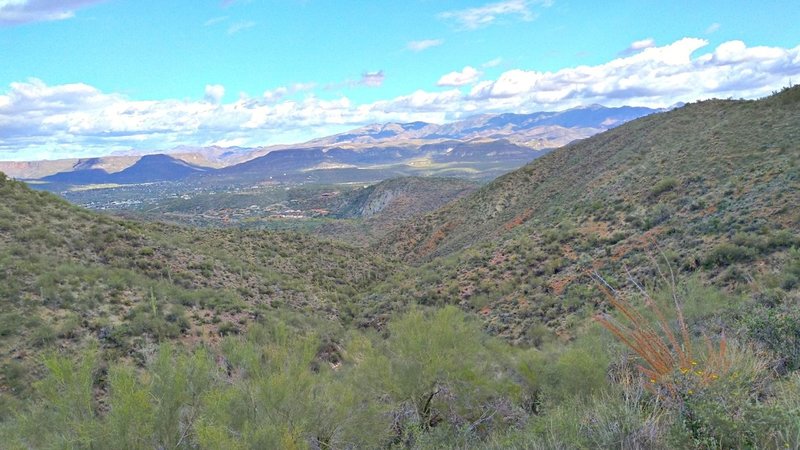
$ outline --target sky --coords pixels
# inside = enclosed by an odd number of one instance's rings
[[[98,156],[131,149],[155,150],[186,146],[260,146],[301,142],[373,123],[421,121],[443,123],[481,113],[553,111],[592,104],[662,107],[709,98],[760,98],[800,80],[800,7],[795,0],[775,1],[537,0],[0,0],[0,160],[27,160]]]

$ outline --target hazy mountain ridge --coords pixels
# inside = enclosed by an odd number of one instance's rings
[[[634,119],[663,110],[640,107],[627,107],[607,108],[600,105],[591,105],[586,107],[575,108],[559,112],[539,112],[528,114],[518,114],[510,113],[477,115],[443,125],[422,122],[374,124],[328,137],[312,140],[308,144],[326,146],[346,143],[363,144],[371,144],[406,141],[453,139],[463,140],[486,139],[507,139],[514,143],[530,146],[537,149],[560,147],[574,140],[584,138]]]
[[[13,177],[23,179],[38,179],[59,173],[93,168],[113,172],[118,172],[132,165],[144,155],[165,154],[199,167],[220,168],[232,166],[279,150],[341,147],[348,149],[356,149],[367,146],[417,146],[445,141],[508,140],[513,143],[539,150],[559,147],[575,140],[582,139],[625,122],[661,110],[637,107],[608,108],[597,105],[557,112],[540,112],[528,114],[515,114],[511,113],[478,115],[443,125],[422,122],[374,124],[339,134],[292,145],[277,145],[257,148],[212,146],[206,147],[180,146],[167,150],[135,150],[119,151],[105,157],[43,161],[17,162],[0,162],[0,170]],[[86,161],[92,161],[91,167],[86,167]]]

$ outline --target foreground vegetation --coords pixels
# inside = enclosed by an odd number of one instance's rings
[[[685,341],[670,349],[675,361],[642,378],[638,365],[650,367],[647,352],[634,352],[594,323],[587,324],[572,343],[551,342],[538,348],[518,348],[483,333],[479,323],[454,307],[429,310],[414,308],[391,322],[383,335],[347,330],[331,322],[310,327],[299,317],[294,328],[284,320],[268,317],[251,326],[246,335],[226,337],[217,348],[200,347],[190,351],[166,343],[153,350],[142,366],[104,360],[102,346],[93,341],[78,359],[52,353],[43,359],[48,374],[34,386],[33,400],[23,405],[7,397],[0,435],[7,448],[420,448],[464,447],[497,448],[743,448],[795,448],[800,445],[800,373],[794,371],[800,362],[800,306],[779,287],[771,289],[769,306],[762,295],[735,298],[692,282],[648,296],[628,296],[617,320],[634,315],[633,330],[651,330],[667,325],[639,343],[670,342],[669,336],[681,335],[679,324],[685,324]],[[785,276],[800,273],[800,252],[795,250],[793,266],[786,268]],[[657,302],[666,316],[648,316],[647,300]],[[685,362],[678,357],[691,345],[695,349]]]

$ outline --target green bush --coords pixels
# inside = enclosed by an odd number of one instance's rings
[[[717,266],[724,266],[739,262],[749,261],[756,256],[756,251],[750,247],[746,247],[730,243],[723,243],[712,249],[706,257],[703,263],[705,267],[709,268]]]
[[[678,180],[672,177],[667,177],[662,179],[654,185],[651,191],[651,196],[655,197],[673,189],[678,185]]]
[[[429,315],[419,310],[414,310],[389,324],[389,337],[385,343],[385,352],[372,354],[365,367],[374,383],[383,391],[387,392],[396,403],[408,405],[413,413],[413,421],[401,425],[407,428],[416,427],[424,431],[443,421],[477,420],[483,412],[481,406],[493,395],[497,395],[494,372],[498,370],[498,355],[491,353],[489,339],[481,330],[478,324],[469,319],[457,308],[449,306]]]
[[[742,318],[742,322],[749,338],[763,344],[781,360],[786,370],[794,371],[800,369],[800,306],[793,302],[789,302],[771,307],[766,307],[760,305],[746,311]]]
[[[686,391],[681,403],[675,406],[675,419],[670,442],[678,447],[723,448],[792,448],[798,444],[796,432],[792,435],[792,430],[796,430],[800,415],[794,398],[795,406],[787,409],[782,399],[775,397],[769,388],[773,381],[768,359],[751,349],[738,347],[733,344],[727,357],[732,366],[716,380],[708,385],[697,385],[695,389]]]

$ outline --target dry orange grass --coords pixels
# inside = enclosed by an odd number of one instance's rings
[[[654,392],[665,392],[670,396],[676,398],[682,396],[676,378],[689,373],[702,386],[708,385],[728,370],[727,343],[724,334],[717,347],[706,337],[704,355],[696,354],[673,281],[671,283],[678,330],[676,334],[663,311],[656,302],[628,273],[629,279],[638,288],[644,299],[645,307],[652,312],[653,318],[646,317],[632,306],[624,294],[612,288],[598,273],[593,275],[608,301],[622,316],[619,320],[607,314],[598,314],[595,319],[642,359],[644,364],[638,366],[639,371],[650,381],[650,390]],[[699,366],[699,356],[702,356],[703,364]],[[657,389],[660,385],[665,391]]]

